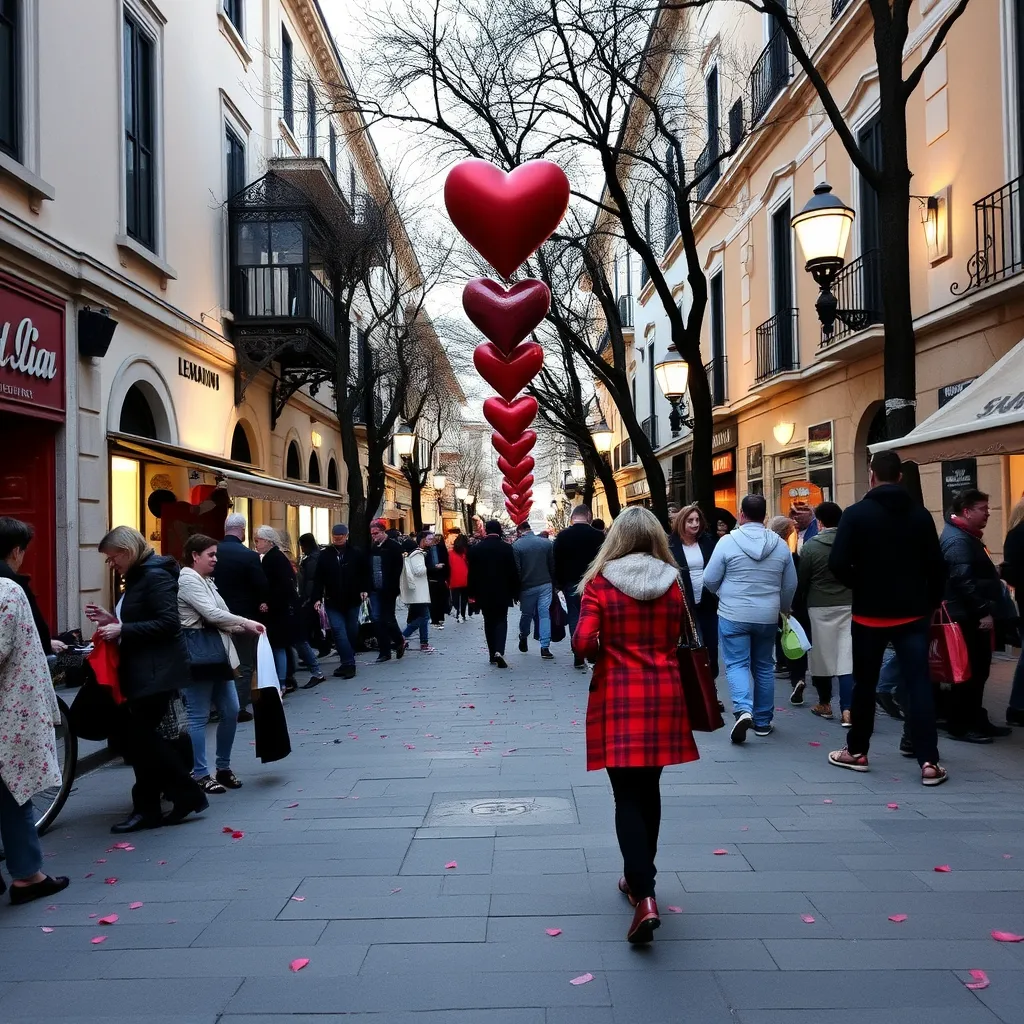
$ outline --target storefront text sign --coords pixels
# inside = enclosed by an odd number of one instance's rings
[[[938,407],[941,408],[968,387],[976,378],[972,377],[950,384],[946,385],[938,389]]]
[[[63,417],[65,407],[64,382],[65,346],[64,303],[55,297],[6,276],[0,276],[0,409],[15,406],[24,414],[50,418]]]
[[[737,428],[735,423],[732,423],[714,433],[712,437],[712,448],[713,452],[717,452],[727,449],[736,447],[737,441]]]
[[[219,374],[209,369],[187,359],[178,357],[178,375],[216,391],[220,389]]]
[[[734,459],[732,451],[716,456],[712,458],[712,475],[718,475],[732,473],[734,469]]]

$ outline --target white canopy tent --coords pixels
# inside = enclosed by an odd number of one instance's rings
[[[869,451],[898,450],[901,459],[919,464],[990,455],[1006,455],[1024,452],[1024,340],[948,403],[922,422],[904,437],[871,445]]]

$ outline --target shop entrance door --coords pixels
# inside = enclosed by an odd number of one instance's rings
[[[55,427],[44,421],[1,415],[0,420],[0,438],[3,444],[4,456],[0,466],[0,515],[13,517],[28,523],[35,529],[35,535],[20,572],[31,577],[31,585],[43,614],[52,631],[56,632],[56,586]]]

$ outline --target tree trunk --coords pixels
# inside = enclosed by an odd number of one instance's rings
[[[421,472],[416,464],[412,464],[407,475],[410,484],[411,506],[414,527],[417,532],[423,530],[423,519],[421,503],[422,489]]]
[[[611,465],[604,456],[600,456],[597,468],[597,475],[603,484],[605,497],[609,512],[609,517],[613,520],[619,515],[621,508],[618,493],[618,488]]]
[[[712,466],[712,448],[713,426],[712,403],[709,381],[699,360],[696,365],[690,364],[689,383],[690,413],[693,419],[691,461],[692,495],[688,495],[689,500],[698,502],[708,522],[713,522],[715,505]],[[689,343],[677,346],[682,351],[688,351]],[[696,347],[699,354],[699,339]]]

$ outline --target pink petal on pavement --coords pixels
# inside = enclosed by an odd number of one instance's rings
[[[236,830],[232,827],[226,826],[222,828],[222,833],[229,834]]]
[[[899,809],[899,803],[887,803],[887,809],[894,810]]]
[[[119,916],[116,914],[111,914],[102,918],[99,918],[98,923],[102,925],[110,925],[114,924],[119,920]]]
[[[594,976],[590,973],[586,973],[576,978],[570,980],[570,984],[577,986],[585,984],[594,980]]]
[[[129,850],[133,848],[129,842],[118,842],[120,843],[115,843],[112,849],[123,850]]]
[[[821,743],[818,741],[809,741],[809,745],[813,747],[820,747]]]
[[[168,862],[165,860],[158,860],[158,865],[162,866],[167,864]]]
[[[830,799],[826,799],[822,801],[825,804],[832,804],[834,800]]]
[[[729,850],[723,849],[717,849],[713,851],[715,856],[728,855]]]
[[[941,865],[933,868],[934,872],[943,873],[948,873],[951,871],[951,867],[948,865]]]
[[[291,900],[297,902],[303,902],[305,901],[305,897],[301,896],[293,896],[292,895]]]
[[[117,877],[109,877],[104,880],[106,885],[112,885],[116,884],[118,880]]]
[[[456,869],[458,866],[456,861],[453,860],[445,864],[445,869],[448,870]]]
[[[102,864],[107,862],[107,858],[99,858],[94,861],[94,863],[98,864]]]
[[[801,915],[801,919],[803,922],[808,924],[815,923],[815,919],[812,915],[806,914]]]
[[[669,905],[667,908],[669,912],[679,914],[683,912],[682,908],[677,906]]]
[[[244,831],[237,830],[239,831],[233,831],[231,834],[232,839],[237,840],[243,838],[245,834]]]
[[[904,914],[895,914],[889,916],[888,920],[894,923],[902,923],[908,919],[908,915]]]
[[[99,915],[95,913],[92,913],[88,915],[90,920],[96,919]]]
[[[994,940],[1001,942],[1015,943],[1024,941],[1024,935],[1020,935],[1015,933],[1002,931],[992,931],[991,935]]]
[[[129,906],[129,910],[136,910],[142,908],[144,904],[141,902],[135,901],[137,902],[132,902]]]
[[[560,928],[549,928],[544,930],[548,936],[555,937],[563,933]]]
[[[300,805],[296,802],[295,802],[288,805],[286,805],[286,809],[292,809],[297,807]]]
[[[44,926],[41,929],[42,932],[47,934],[51,933],[55,930],[51,927]]]
[[[90,872],[82,876],[86,879],[93,877],[94,873]]]
[[[97,936],[91,939],[91,944],[99,945],[107,940],[107,936],[102,934],[101,936]]]
[[[401,892],[403,888],[399,887],[390,890],[388,895],[393,895]]]
[[[974,981],[965,983],[967,988],[973,990],[979,990],[987,988],[990,983],[989,979],[985,971],[978,969],[973,969],[968,972]]]
[[[289,964],[291,972],[297,972],[303,969],[310,962],[308,958],[296,958]]]

